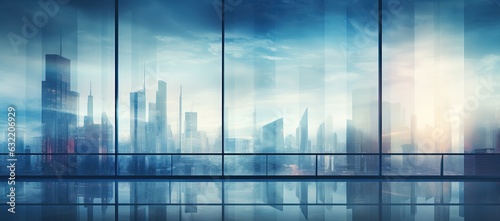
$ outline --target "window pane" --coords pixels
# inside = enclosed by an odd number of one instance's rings
[[[225,152],[232,153],[374,153],[378,152],[377,63],[377,17],[369,16],[370,12],[376,14],[378,6],[370,1],[346,2],[329,0],[325,1],[291,2],[275,1],[245,1],[225,13],[225,61],[224,71],[225,83],[224,87],[225,105]],[[302,174],[315,175],[315,155],[302,157],[292,156],[275,156],[260,164],[271,166],[271,174]]]
[[[472,153],[487,154],[499,152],[499,100],[496,85],[500,63],[498,47],[493,41],[500,36],[497,30],[500,7],[493,1],[442,1],[431,2],[419,1],[401,3],[397,8],[388,1],[384,1],[386,14],[383,32],[383,91],[383,151],[387,153]],[[450,156],[445,158],[444,174],[462,174],[466,175],[493,174],[488,167],[482,164],[480,158],[490,159],[486,156],[472,156],[468,157]],[[383,162],[395,170],[405,167],[404,162],[393,157],[390,162]],[[419,158],[419,164],[434,164],[433,160],[429,159]]]

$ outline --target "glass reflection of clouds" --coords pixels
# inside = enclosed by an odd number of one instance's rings
[[[17,156],[16,213],[10,220],[118,220],[122,221],[185,220],[353,220],[446,220],[500,220],[500,184],[494,180],[500,177],[499,50],[500,8],[497,0],[441,0],[437,1],[373,0],[342,1],[336,0],[296,1],[232,0],[71,0],[43,0],[39,1],[5,1],[0,8],[0,41],[0,107],[15,106],[18,111],[15,143]],[[7,162],[8,138],[0,135],[0,162]],[[9,185],[1,182],[0,195],[10,194]],[[0,204],[0,217],[7,217],[7,204]],[[10,173],[6,167],[0,166],[0,175]],[[223,2],[226,10],[222,15],[219,7]],[[0,125],[5,125],[6,117],[0,117]]]

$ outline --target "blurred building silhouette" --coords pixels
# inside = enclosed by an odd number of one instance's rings
[[[79,127],[77,136],[75,139],[75,153],[79,154],[77,157],[77,171],[78,175],[109,175],[113,173],[111,162],[112,156],[105,155],[114,152],[114,132],[113,127],[105,112],[101,113],[101,124],[95,124],[94,119],[92,88],[88,97],[87,108],[87,116],[84,117],[84,123],[83,127]]]
[[[260,152],[267,153],[280,153],[284,151],[284,146],[283,123],[283,118],[280,118],[263,126],[261,129],[261,133],[260,137],[261,143],[261,148]]]
[[[201,152],[200,132],[198,130],[198,113],[196,112],[185,112],[185,124],[184,137],[183,141],[184,141],[181,151],[181,152],[186,153]]]
[[[337,144],[336,135],[333,131],[333,120],[331,116],[328,116],[325,122],[321,123],[317,130],[316,137],[316,153],[333,153],[337,152],[336,148]],[[318,155],[318,164],[317,166],[318,170],[318,174],[328,173],[333,171],[334,167],[334,156],[326,156]]]
[[[78,154],[77,159],[77,171],[78,175],[110,175],[114,173],[113,166],[112,164],[114,156],[106,155],[114,152],[114,130],[112,125],[106,114],[102,112],[101,119],[101,124],[88,124],[80,128],[79,129],[78,135],[75,139],[75,146],[76,144],[75,152]]]
[[[75,152],[74,138],[77,132],[78,98],[79,96],[77,92],[71,90],[71,69],[70,60],[59,55],[51,54],[45,55],[45,79],[42,83],[42,126],[41,149],[42,153],[47,154],[57,153],[58,154],[66,154]],[[42,202],[48,204],[52,203],[69,204],[76,203],[76,191],[71,191],[72,186],[66,183],[50,182],[43,183]],[[48,175],[72,175],[76,173],[75,168],[68,168],[68,156],[62,155],[43,155],[41,165],[43,174]],[[54,220],[58,219],[71,220],[76,220],[76,207],[72,206],[66,206],[65,211],[57,212],[49,207],[42,207],[42,220]]]
[[[167,118],[168,120],[167,113],[167,82],[159,80],[158,83],[158,89],[156,92],[156,108],[155,106],[156,115],[155,113],[157,144],[157,151],[162,152],[174,152],[174,147],[168,145],[167,138],[167,127],[168,123]]]
[[[87,114],[84,118],[84,126],[87,125],[93,124],[94,122],[94,118],[93,101],[92,89],[92,85],[90,82],[90,91],[87,100]]]
[[[83,182],[81,183],[74,183],[77,187],[77,193],[78,197],[82,197],[84,205],[87,211],[87,221],[94,221],[94,213],[94,207],[100,207],[100,211],[104,216],[108,211],[108,205],[105,204],[110,204],[114,196],[113,189],[113,182]],[[97,198],[100,201],[95,202]]]
[[[42,83],[42,151],[45,154],[67,154],[75,152],[74,138],[75,138],[77,131],[78,104],[79,94],[71,89],[70,59],[54,54],[47,54],[45,57],[45,79]],[[68,168],[69,161],[73,160],[73,164],[75,163],[74,159],[64,155],[43,155],[42,160],[42,173],[48,175],[70,175],[76,172],[73,168]]]
[[[461,217],[464,217],[464,221],[485,220],[500,220],[500,213],[498,208],[498,204],[500,203],[500,183],[498,182],[465,182],[460,184],[460,196],[459,203],[466,204],[460,206],[459,211]]]

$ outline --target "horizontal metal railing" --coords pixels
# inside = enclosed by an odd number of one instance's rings
[[[69,174],[61,174],[61,176],[93,175],[100,176],[131,176],[188,177],[192,176],[201,177],[205,176],[260,177],[291,177],[295,176],[304,177],[328,177],[381,176],[377,171],[382,170],[382,176],[429,176],[433,177],[466,176],[500,177],[500,153],[494,153],[223,153],[108,153],[104,154],[98,153],[55,153],[51,154],[37,153],[19,153],[18,158],[18,165],[23,165],[29,156],[33,168],[18,168],[17,176],[27,175],[44,177],[44,173],[40,173],[43,156],[57,156],[58,161],[66,155],[68,161],[72,158],[73,173]],[[94,173],[90,172],[81,173],[78,171],[85,171],[84,162],[101,163],[100,169],[104,168],[107,172],[98,171]],[[103,165],[96,156],[106,156],[107,164]],[[1,175],[5,172],[6,168],[0,168]],[[0,159],[9,155],[1,154]],[[86,156],[95,158],[88,161]],[[114,165],[118,166],[115,173]]]

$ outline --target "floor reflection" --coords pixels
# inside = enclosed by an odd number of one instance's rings
[[[110,181],[106,182],[78,181],[63,182],[59,181],[33,182],[19,182],[16,186],[16,214],[12,215],[7,212],[9,205],[5,204],[1,206],[0,217],[9,217],[9,220],[72,220],[91,221],[96,220],[145,221],[168,220],[246,220],[250,221],[285,220],[289,221],[310,220],[343,220],[350,221],[373,220],[434,220],[445,221],[500,220],[500,182],[433,182],[337,181],[331,180],[305,181],[263,180],[258,181],[238,180],[223,181],[217,180],[164,181],[150,180],[148,181]],[[2,195],[7,195],[8,188],[5,184],[1,184]]]

